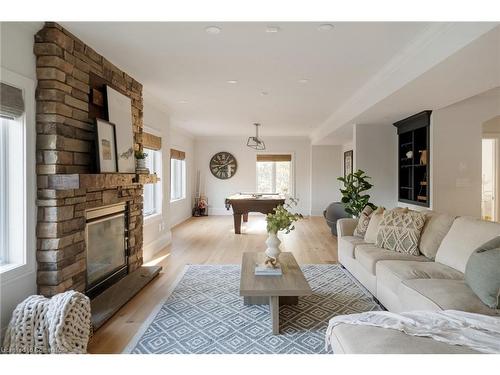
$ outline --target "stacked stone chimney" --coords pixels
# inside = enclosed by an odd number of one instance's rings
[[[136,175],[116,174],[95,174],[95,117],[103,117],[103,94],[98,85],[108,85],[132,99],[133,128],[136,151],[142,148],[143,110],[142,85],[56,23],[48,22],[35,36],[34,52],[37,58],[36,62],[38,83],[36,92],[37,110],[36,120],[37,132],[37,194],[38,218],[37,233],[38,293],[48,296],[71,289],[81,291],[86,290],[85,209],[123,202],[127,202],[128,224],[128,271],[132,272],[142,265],[142,231],[143,185],[137,182]]]

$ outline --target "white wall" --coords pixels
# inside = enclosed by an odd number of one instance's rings
[[[169,217],[169,225],[172,227],[182,222],[191,217],[193,204],[194,190],[194,182],[196,173],[195,164],[195,144],[194,137],[189,133],[180,129],[172,127],[170,130],[169,145],[172,148],[185,152],[186,156],[186,195],[185,199],[170,202],[168,211]],[[170,179],[165,179],[166,183],[170,184]]]
[[[396,128],[391,124],[384,124],[378,125],[372,124],[354,125],[354,137],[355,169],[362,169],[368,176],[372,177],[370,181],[374,186],[368,193],[371,196],[370,201],[376,205],[390,208],[397,206],[397,135]]]
[[[341,184],[336,178],[343,175],[343,159],[342,146],[313,145],[311,159],[311,215],[316,216],[322,216],[325,208],[332,202],[338,202],[341,198],[340,190]]]
[[[33,34],[42,27],[42,23],[26,23],[22,24],[2,22],[0,26],[0,66],[32,81],[35,86],[35,57],[33,53]],[[33,265],[30,271],[22,274],[13,279],[6,280],[2,276],[0,284],[0,327],[2,334],[8,323],[12,312],[16,305],[29,295],[36,294],[36,270]],[[33,164],[31,170],[32,175],[28,176],[28,192],[31,196],[28,202],[35,200],[36,193],[34,164],[35,152],[35,122],[27,121],[27,130],[33,141],[27,143],[27,153],[32,156],[31,164]],[[27,258],[34,265],[36,249],[36,239],[33,231],[27,240]],[[28,217],[33,220],[32,227],[37,216],[34,202],[28,208]],[[34,97],[24,99],[31,102],[31,106],[34,110]],[[28,170],[29,168],[30,161],[28,161]]]
[[[159,176],[161,180],[163,194],[162,195],[161,213],[144,218],[143,235],[143,257],[145,262],[152,259],[155,254],[169,244],[171,240],[171,234],[168,215],[169,209],[169,169],[170,158],[168,142],[170,132],[169,117],[165,109],[158,105],[153,97],[147,93],[145,86],[143,94],[144,104],[144,129],[162,138],[162,170]]]
[[[194,164],[194,137],[186,131],[171,127],[168,112],[154,97],[147,92],[147,87],[144,89],[144,124],[145,130],[161,137],[162,141],[162,171],[160,176],[162,187],[162,214],[152,215],[144,220],[143,238],[144,248],[144,262],[151,260],[155,254],[166,247],[171,241],[171,228],[190,217],[191,213],[195,171]],[[186,199],[170,202],[170,148],[176,148],[186,153]]]
[[[246,146],[247,137],[197,137],[195,142],[196,158],[196,169],[200,170],[200,191],[208,196],[209,206],[209,214],[216,215],[231,214],[231,211],[227,211],[224,206],[224,201],[226,197],[239,192],[256,191],[256,151]],[[293,153],[295,184],[295,196],[300,199],[297,210],[306,215],[310,215],[311,199],[311,146],[309,138],[303,137],[265,137],[266,153]],[[228,180],[221,180],[214,177],[209,170],[209,162],[212,156],[221,151],[231,152],[237,160],[238,165],[236,174]]]
[[[433,209],[437,211],[457,215],[480,217],[481,213],[481,156],[482,123],[500,114],[500,97],[497,89],[496,93],[488,93],[476,96],[439,110],[433,111],[431,119],[432,142],[431,147],[431,163],[433,171],[431,177]]]

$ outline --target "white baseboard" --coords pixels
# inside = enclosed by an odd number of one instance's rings
[[[323,213],[324,210],[320,210],[314,209],[312,210],[311,211],[311,216],[319,216],[323,217],[324,216]]]
[[[153,256],[171,243],[172,235],[169,229],[158,238],[143,247],[143,262],[147,262],[155,257]]]

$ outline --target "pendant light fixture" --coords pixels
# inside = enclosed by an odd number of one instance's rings
[[[263,140],[259,138],[259,128],[260,124],[258,123],[254,123],[254,124],[256,128],[256,132],[255,136],[252,136],[248,138],[247,142],[247,146],[256,150],[265,150],[265,144]]]

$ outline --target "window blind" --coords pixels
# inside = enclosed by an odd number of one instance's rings
[[[23,115],[24,111],[24,102],[22,92],[22,90],[4,83],[0,83],[0,116],[11,119],[15,119]]]
[[[181,160],[185,160],[185,152],[173,149],[170,150],[170,155],[171,159]]]
[[[259,154],[261,155],[257,155],[257,162],[290,162],[291,160],[291,155],[289,154]]]
[[[143,147],[156,151],[161,149],[161,137],[156,136],[152,134],[145,132],[143,132]]]

